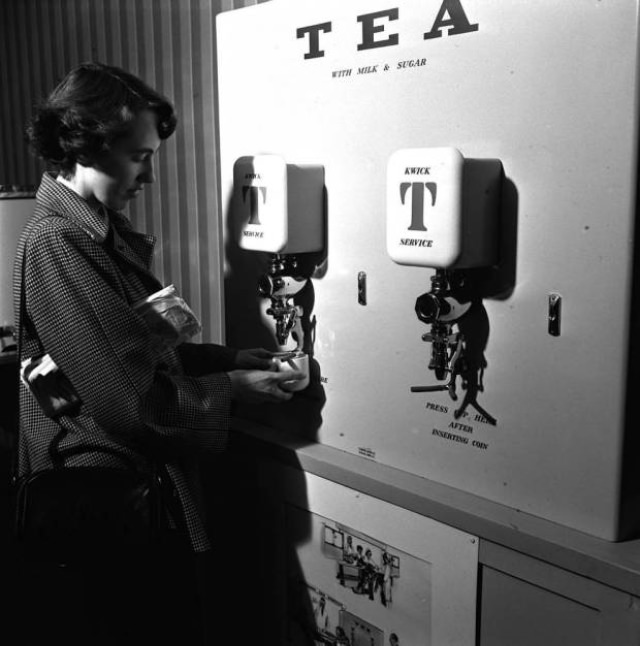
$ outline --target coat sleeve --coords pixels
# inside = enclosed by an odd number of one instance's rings
[[[235,369],[237,350],[215,344],[204,344],[182,343],[177,349],[179,355],[186,374],[197,376],[207,374],[212,372],[229,371]]]
[[[148,327],[127,303],[122,275],[104,249],[76,227],[57,218],[49,218],[47,222],[34,231],[28,244],[25,277],[27,311],[44,348],[72,382],[82,401],[82,413],[90,415],[105,432],[135,441],[152,431],[156,436],[164,437],[173,444],[177,441],[192,445],[220,448],[224,445],[230,418],[231,392],[229,377],[223,371],[197,375],[185,375],[170,367],[172,362],[154,353]]]

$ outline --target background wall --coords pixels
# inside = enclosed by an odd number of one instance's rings
[[[157,163],[157,183],[146,190],[129,208],[129,215],[136,228],[158,236],[155,270],[164,282],[174,283],[203,321],[203,340],[221,340],[223,333],[222,318],[218,303],[221,290],[217,200],[216,53],[215,15],[221,12],[262,2],[267,0],[49,0],[0,0],[0,185],[38,185],[43,168],[30,153],[24,141],[24,128],[36,103],[44,98],[73,65],[92,60],[120,66],[141,77],[175,102],[179,117],[177,133],[163,145]]]

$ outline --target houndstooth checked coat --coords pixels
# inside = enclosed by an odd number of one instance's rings
[[[62,455],[83,446],[89,450],[68,456],[65,465],[125,466],[127,459],[144,466],[149,455],[164,460],[181,499],[194,551],[205,551],[209,546],[198,503],[196,457],[204,451],[224,449],[230,420],[231,390],[229,378],[223,371],[233,369],[236,351],[221,346],[184,344],[159,355],[153,351],[149,329],[130,306],[163,287],[149,270],[155,238],[135,232],[123,215],[109,210],[107,220],[79,196],[45,172],[37,194],[36,208],[19,241],[14,272],[14,299],[17,327],[21,336],[20,360],[48,352],[73,384],[82,401],[79,411],[54,420],[44,416],[26,388],[21,383],[18,470],[19,475],[52,466],[48,451],[52,437],[63,427],[66,431],[60,444]],[[26,320],[22,320],[20,303],[23,263]]]

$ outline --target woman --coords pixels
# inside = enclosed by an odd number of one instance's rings
[[[21,238],[16,259],[15,300],[19,331],[21,361],[47,353],[71,383],[81,403],[51,419],[22,385],[20,398],[21,422],[18,467],[19,475],[50,467],[52,448],[64,461],[65,466],[83,465],[145,468],[151,461],[164,463],[178,497],[192,552],[205,554],[210,548],[198,503],[197,457],[204,451],[221,451],[226,444],[232,401],[275,402],[290,400],[291,394],[278,387],[292,375],[270,370],[272,354],[264,350],[235,350],[210,344],[184,344],[159,349],[151,329],[132,306],[163,288],[150,269],[154,238],[135,232],[121,211],[154,179],[154,158],[163,141],[175,131],[176,119],[171,103],[137,78],[118,68],[89,62],[72,70],[39,108],[28,130],[32,149],[55,170],[44,174],[38,191],[36,209]],[[110,604],[125,593],[126,582],[119,582],[119,595],[107,597]],[[156,594],[152,587],[137,598]]]

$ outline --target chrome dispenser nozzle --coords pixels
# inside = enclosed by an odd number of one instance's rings
[[[442,381],[449,375],[448,383],[431,386],[417,386],[411,387],[411,392],[425,392],[441,390],[448,390],[452,398],[457,399],[455,381],[459,371],[458,361],[461,357],[464,340],[462,334],[452,330],[454,323],[470,309],[472,303],[461,303],[452,295],[449,277],[446,271],[438,269],[432,279],[432,287],[430,292],[423,294],[417,298],[415,306],[416,316],[423,322],[431,325],[430,332],[423,335],[422,339],[431,343],[431,355],[429,365],[429,369],[434,371],[437,380]]]
[[[285,346],[292,332],[297,344],[296,350],[303,346],[301,318],[303,313],[301,307],[293,303],[293,299],[305,286],[309,282],[307,278],[296,277],[297,262],[294,256],[287,256],[275,255],[271,260],[268,274],[261,276],[258,288],[260,294],[271,299],[271,306],[265,311],[275,319],[276,338],[278,345]]]

